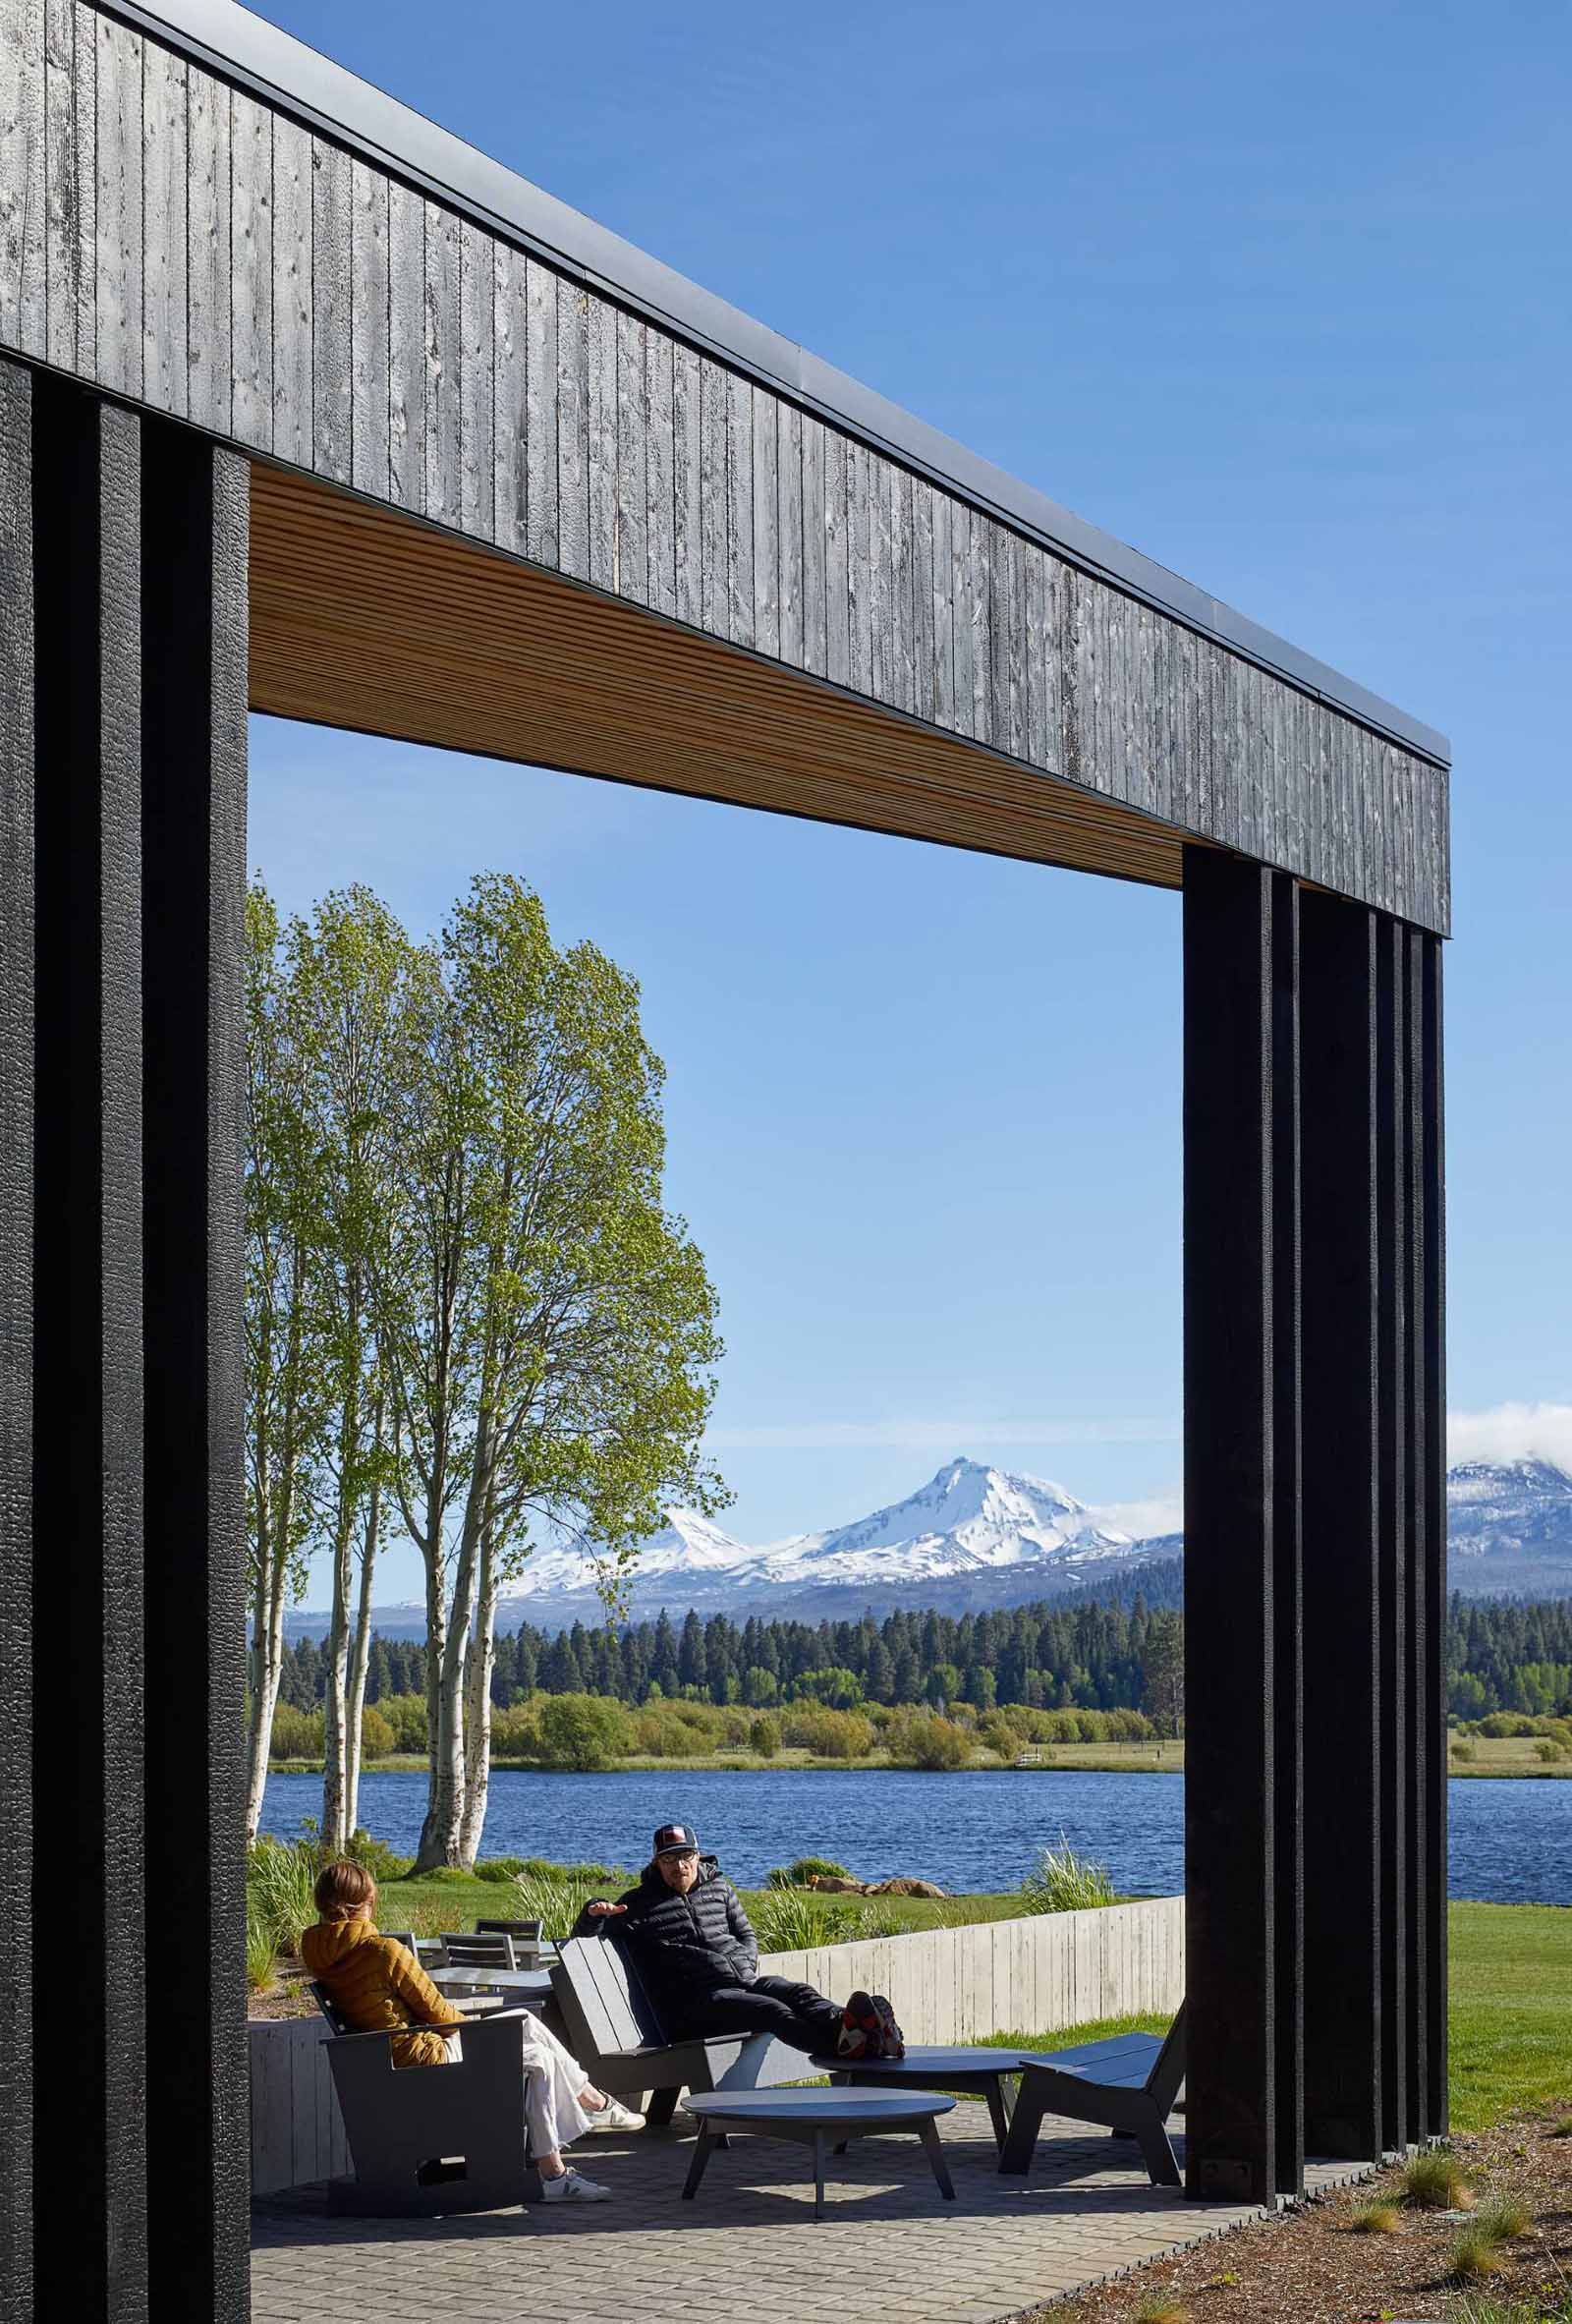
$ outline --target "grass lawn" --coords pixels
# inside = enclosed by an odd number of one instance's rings
[[[1572,2099],[1572,1907],[1454,1903],[1449,1912],[1451,2122],[1458,2130],[1481,2130],[1512,2109]]]
[[[378,1920],[383,1927],[412,1928],[421,1936],[473,1928],[477,1918],[505,1919],[514,1911],[512,1884],[440,1874],[435,1877],[408,1877],[384,1882],[379,1891]],[[827,1897],[817,1899],[830,1909],[855,1911],[867,1901],[913,1931],[947,1925],[958,1913],[970,1922],[1008,1918],[1022,1910],[1020,1896],[1014,1892],[995,1895],[972,1895],[942,1901],[885,1896],[871,1899]],[[746,1906],[751,1910],[761,1901],[766,1892],[741,1891]],[[599,1892],[611,1897],[632,1881],[632,1873],[627,1881],[603,1883]]]

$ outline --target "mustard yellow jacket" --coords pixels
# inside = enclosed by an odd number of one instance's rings
[[[304,1931],[299,1951],[307,1968],[355,2031],[374,2031],[423,2025],[462,2025],[463,2014],[444,2000],[408,1950],[392,1938],[382,1936],[368,1920],[320,1922]],[[393,2043],[394,2063],[400,2067],[447,2064],[450,2060],[450,2044],[436,2033],[416,2031]]]

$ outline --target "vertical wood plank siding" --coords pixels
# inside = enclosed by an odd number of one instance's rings
[[[1224,647],[1070,565],[1037,540],[610,301],[79,0],[0,0],[0,345],[644,606],[1172,824],[1436,930],[1447,926],[1446,772]]]

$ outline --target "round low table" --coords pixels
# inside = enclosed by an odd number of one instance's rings
[[[823,2162],[826,2146],[840,2151],[851,2138],[865,2134],[911,2130],[921,2138],[943,2199],[953,2202],[955,2193],[935,2126],[936,2117],[951,2111],[956,2100],[931,2089],[858,2089],[833,2087],[721,2091],[688,2095],[682,2104],[700,2122],[700,2136],[682,2193],[685,2200],[695,2197],[713,2149],[729,2131],[773,2137],[813,2147],[815,2220],[823,2218]]]
[[[1020,2076],[1024,2053],[1002,2048],[911,2045],[902,2060],[815,2057],[810,2062],[814,2069],[830,2074],[838,2085],[865,2088],[908,2089],[917,2084],[926,2090],[942,2089],[982,2095],[986,2101],[997,2146],[1001,2154],[1008,2129],[1013,2093],[1008,2097],[1003,2084]]]

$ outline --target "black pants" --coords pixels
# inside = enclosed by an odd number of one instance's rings
[[[678,2009],[670,2006],[661,2011],[673,2039],[688,2039],[736,2033],[768,2032],[789,2046],[819,2055],[835,2055],[843,2012],[809,1985],[766,1974],[751,1984],[717,1988]]]

